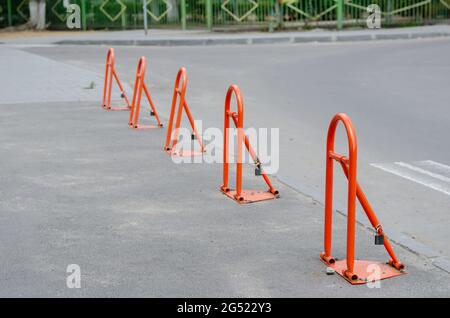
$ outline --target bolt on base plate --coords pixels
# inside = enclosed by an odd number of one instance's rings
[[[221,190],[224,194],[237,202],[241,204],[245,204],[257,202],[262,201],[275,199],[279,197],[279,195],[275,195],[270,192],[266,191],[250,190],[242,190],[241,193],[243,200],[239,200],[235,197],[236,193],[236,190],[230,190],[227,192]]]
[[[406,274],[405,272],[397,270],[397,269],[387,264],[375,261],[361,260],[354,260],[354,273],[358,276],[358,280],[351,280],[343,273],[347,268],[347,263],[345,259],[337,261],[333,264],[329,264],[322,260],[327,266],[335,270],[335,272],[346,280],[353,285],[366,284],[372,282],[378,281],[395,277],[400,276]]]

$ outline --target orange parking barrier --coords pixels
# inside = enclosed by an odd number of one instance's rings
[[[243,99],[239,87],[235,85],[231,85],[228,90],[225,101],[224,126],[224,134],[223,179],[223,185],[221,186],[221,190],[224,194],[240,203],[249,203],[277,198],[279,197],[279,191],[274,188],[271,183],[270,180],[263,170],[259,159],[251,146],[243,128],[244,116]],[[242,189],[242,179],[243,143],[257,166],[254,174],[262,176],[269,188],[269,191],[245,190]],[[236,191],[229,188],[228,178],[229,170],[228,155],[229,151],[228,146],[229,146],[228,137],[230,125],[230,119],[232,119],[237,130],[237,151],[236,174]],[[237,103],[237,112],[230,112],[230,104],[233,93],[236,97]]]
[[[339,112],[332,120],[329,127],[327,141],[326,170],[325,220],[324,239],[324,247],[325,251],[320,255],[323,262],[334,270],[352,284],[363,284],[402,275],[405,267],[397,258],[373,210],[364,193],[357,182],[357,144],[355,131],[352,123],[349,117],[345,114]],[[344,173],[348,180],[348,214],[347,237],[347,259],[338,261],[331,256],[333,193],[333,173],[334,161],[339,162],[343,169]],[[355,256],[354,247],[355,243],[356,213],[356,199],[357,197],[372,225],[376,232],[375,245],[384,245],[391,258],[386,264],[377,262],[361,260],[355,260]],[[339,122],[342,122],[346,130],[349,144],[349,153],[348,157],[338,154],[334,152],[334,145],[336,129]]]
[[[102,108],[109,110],[116,111],[129,110],[131,107],[129,100],[125,92],[122,84],[119,78],[115,69],[115,62],[114,49],[110,48],[107,53],[105,74],[103,95],[102,102]],[[125,101],[127,105],[124,107],[111,107],[111,98],[113,78],[115,80],[120,89],[121,96]]]
[[[150,95],[149,91],[145,83],[146,61],[146,57],[141,57],[138,64],[135,82],[129,120],[129,126],[132,128],[141,130],[146,129],[160,128],[163,127],[153,102]],[[140,125],[139,122],[140,110],[142,94],[142,91],[144,91],[151,108],[150,116],[154,116],[157,121],[157,125]]]
[[[187,103],[185,97],[187,82],[187,77],[186,70],[183,66],[179,71],[176,78],[174,89],[170,115],[164,150],[168,152],[170,155],[183,156],[191,156],[204,154],[205,149],[201,137],[196,128],[194,120]],[[183,108],[189,120],[193,132],[192,135],[192,139],[197,139],[200,145],[200,151],[194,152],[196,151],[183,150],[177,151],[176,146],[178,142],[179,132]],[[172,131],[174,118],[178,96],[179,98],[179,102],[176,122],[175,131]],[[174,136],[171,141],[172,135]],[[180,81],[181,83],[181,89],[180,86]],[[170,144],[172,140],[172,144]]]

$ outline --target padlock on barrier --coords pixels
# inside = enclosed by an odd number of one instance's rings
[[[384,235],[375,235],[375,245],[384,245]]]

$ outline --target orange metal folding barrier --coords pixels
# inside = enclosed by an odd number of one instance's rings
[[[197,130],[194,120],[187,103],[185,97],[187,82],[187,76],[186,69],[183,67],[178,71],[175,83],[172,101],[171,110],[166,138],[166,142],[164,148],[170,155],[185,156],[201,155],[205,150],[202,139]],[[176,146],[178,142],[179,132],[183,110],[183,108],[187,116],[193,131],[192,135],[192,139],[197,139],[200,145],[200,152],[185,150],[176,151]],[[178,98],[179,100],[175,130],[172,131],[176,108]],[[180,86],[180,81],[181,83],[181,89]]]
[[[163,127],[153,102],[150,95],[149,91],[145,83],[146,61],[146,57],[141,57],[138,64],[135,82],[129,120],[129,127],[136,129],[148,129],[159,128]],[[154,116],[157,121],[157,125],[140,125],[139,122],[140,110],[142,94],[143,90],[144,91],[151,108],[150,116]]]
[[[373,210],[364,193],[357,182],[357,143],[355,131],[352,123],[349,117],[345,114],[339,112],[332,120],[329,127],[327,141],[326,168],[325,220],[324,239],[324,247],[325,251],[320,255],[323,262],[333,269],[339,274],[352,284],[360,284],[393,277],[403,274],[404,265],[398,260]],[[331,256],[333,195],[333,173],[334,161],[339,162],[343,169],[344,173],[348,180],[348,205],[347,244],[347,259],[338,261]],[[384,245],[391,258],[387,264],[377,262],[360,260],[355,260],[355,240],[356,218],[356,199],[357,197],[376,232],[375,245]],[[349,144],[349,153],[348,157],[334,152],[335,133],[339,122],[342,122],[346,130]],[[368,270],[373,268],[372,264],[378,265],[379,270],[378,274]]]
[[[109,110],[116,111],[129,110],[131,107],[129,100],[125,92],[122,84],[119,78],[115,69],[115,60],[114,49],[110,48],[107,53],[105,74],[103,95],[102,102],[102,108]],[[121,96],[125,101],[127,105],[124,107],[111,107],[111,98],[113,78],[115,80],[120,89]]]
[[[264,172],[260,161],[250,144],[249,140],[244,131],[244,114],[243,99],[239,87],[235,85],[231,85],[228,90],[225,102],[224,125],[224,143],[223,166],[223,184],[220,189],[224,194],[240,203],[249,203],[277,198],[279,197],[279,191],[273,187],[269,178]],[[269,188],[269,191],[245,190],[242,189],[242,172],[243,156],[242,149],[244,144],[256,165],[255,174],[262,176]],[[237,151],[236,174],[236,190],[230,189],[228,180],[229,174],[229,164],[228,160],[229,152],[229,142],[228,137],[230,125],[230,118],[237,129]],[[231,112],[230,108],[230,104],[233,93],[236,97],[237,103],[237,112]]]

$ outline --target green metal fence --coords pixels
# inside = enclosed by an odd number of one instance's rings
[[[0,6],[0,28],[3,27],[5,27],[7,24],[7,12],[4,7],[3,7],[1,3]]]
[[[234,26],[239,27],[260,26],[264,27],[285,26],[313,27],[317,26],[326,27],[343,27],[347,25],[364,25],[367,18],[367,5],[378,4],[382,10],[382,25],[397,25],[426,24],[446,21],[450,20],[450,0],[147,0],[147,15],[150,28],[160,27],[171,28],[214,28]],[[131,29],[143,28],[144,17],[143,13],[142,0],[71,0],[70,3],[79,5],[82,10],[82,23],[83,29]],[[0,0],[0,27],[18,25],[26,22],[29,14],[28,7],[28,0]],[[47,19],[50,23],[50,29],[66,29],[66,10],[63,6],[63,0],[47,0]]]

